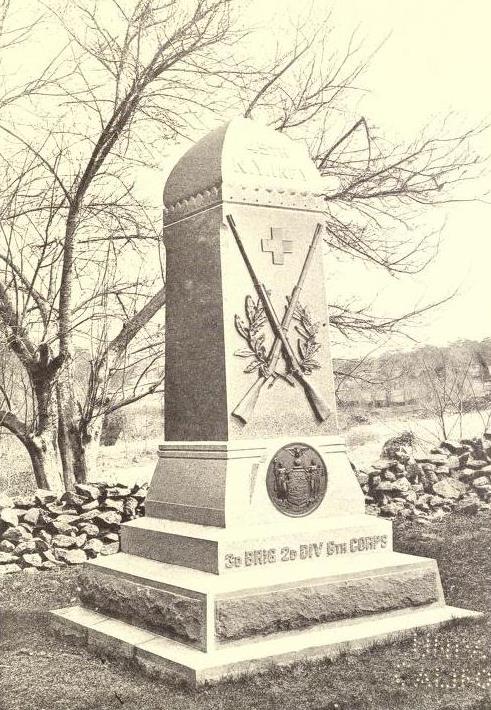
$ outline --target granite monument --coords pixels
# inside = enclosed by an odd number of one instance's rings
[[[67,632],[82,636],[89,645],[133,658],[142,668],[154,672],[179,674],[194,684],[309,657],[333,656],[341,650],[364,648],[381,639],[470,613],[445,604],[436,561],[393,552],[391,522],[365,514],[363,497],[338,430],[330,350],[328,305],[323,257],[324,202],[321,178],[303,147],[281,134],[247,119],[234,119],[193,145],[172,170],[164,190],[164,232],[167,278],[166,328],[165,435],[147,499],[145,516],[122,525],[120,553],[87,563],[80,579],[82,605],[53,612],[53,624]]]

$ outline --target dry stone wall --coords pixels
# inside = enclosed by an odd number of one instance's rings
[[[489,510],[491,501],[491,434],[486,434],[482,437],[457,441],[443,440],[439,446],[426,453],[414,454],[414,437],[407,431],[400,436],[388,441],[383,447],[381,459],[366,469],[356,471],[358,480],[364,492],[368,511],[392,518],[397,517],[431,519],[439,518],[452,511],[473,515],[481,510]]]
[[[43,570],[54,569],[60,566],[80,564],[99,555],[112,554],[119,551],[120,524],[144,514],[144,506],[148,485],[128,487],[120,485],[92,484],[76,485],[75,491],[66,492],[60,498],[50,491],[39,489],[32,495],[12,498],[0,493],[0,575],[23,570]]]
[[[76,486],[75,492],[66,492],[60,497],[47,490],[37,490],[33,495],[13,498],[0,493],[0,575],[27,570],[46,570],[68,565],[76,565],[101,555],[113,554],[119,551],[121,523],[143,515],[148,485],[127,486],[90,483]],[[365,469],[355,471],[365,495],[367,512],[391,518],[434,520],[454,511],[466,514],[474,514],[491,508],[491,433],[479,438],[440,442],[440,446],[422,454],[414,454],[412,435],[407,432],[385,443],[380,460]]]

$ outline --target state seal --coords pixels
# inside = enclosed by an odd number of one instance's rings
[[[274,506],[284,514],[292,516],[305,516],[314,511],[321,503],[325,495],[327,484],[327,473],[325,465],[319,454],[312,447],[299,443],[294,443],[278,450],[269,464],[266,479],[266,484],[269,496]]]

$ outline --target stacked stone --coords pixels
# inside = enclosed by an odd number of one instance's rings
[[[121,485],[95,484],[76,484],[75,491],[66,492],[60,497],[48,490],[39,489],[32,495],[13,498],[0,493],[0,575],[27,569],[50,570],[60,566],[80,564],[99,555],[109,555],[119,551],[119,538],[120,524],[143,515],[148,485],[136,485],[131,488]]]
[[[39,489],[32,495],[14,498],[0,493],[0,575],[27,569],[50,570],[61,566],[80,564],[89,559],[119,552],[120,524],[143,515],[148,484],[127,486],[89,483],[76,485],[74,492],[66,492],[60,498],[50,491]],[[396,517],[434,519],[452,511],[473,514],[491,507],[491,433],[483,437],[458,441],[445,441],[427,454],[415,454],[407,436],[387,442],[382,449],[382,458],[366,470],[355,471],[365,495],[368,512],[392,518]]]
[[[410,438],[407,434],[386,443],[382,451],[382,458],[365,471],[357,471],[357,476],[365,494],[368,511],[388,517],[425,518],[438,518],[451,511],[473,514],[491,507],[491,434],[485,434],[483,438],[464,439],[460,441],[442,441],[439,447],[431,450],[428,454],[414,455]]]

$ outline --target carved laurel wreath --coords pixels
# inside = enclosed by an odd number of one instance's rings
[[[309,309],[298,304],[294,312],[293,317],[297,322],[295,328],[300,337],[297,341],[297,346],[300,357],[300,364],[305,374],[310,375],[314,369],[318,369],[322,366],[314,357],[322,345],[317,340],[317,336],[320,326],[320,322],[313,322]]]
[[[265,334],[261,331],[267,319],[264,309],[259,299],[256,303],[249,294],[245,300],[246,320],[235,314],[235,326],[238,333],[247,342],[247,349],[241,349],[234,352],[236,356],[244,358],[253,358],[243,371],[249,373],[257,370],[260,376],[269,377],[268,364],[268,355],[264,344]],[[300,336],[297,341],[297,346],[299,363],[305,374],[310,375],[314,369],[318,369],[322,366],[314,357],[315,353],[320,349],[321,345],[317,340],[320,323],[314,322],[308,309],[298,304],[292,316],[297,323],[295,329]]]
[[[267,376],[267,353],[264,344],[265,337],[264,333],[260,332],[267,319],[262,305],[259,299],[255,303],[252,297],[248,295],[245,300],[245,304],[246,322],[239,315],[235,315],[235,326],[237,331],[247,343],[248,349],[237,350],[234,354],[239,357],[246,358],[253,358],[252,362],[248,364],[244,371],[246,373],[250,373],[257,369],[262,376]]]

